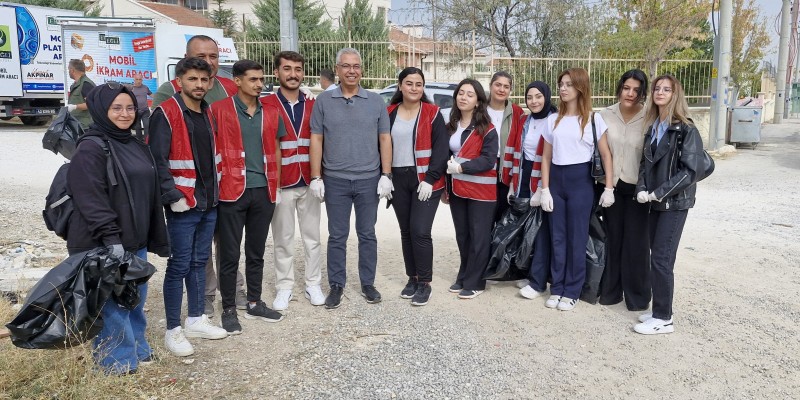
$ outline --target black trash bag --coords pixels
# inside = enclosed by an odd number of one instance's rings
[[[517,251],[515,258],[515,265],[517,269],[527,271],[530,269],[534,247],[534,242],[542,224],[543,216],[544,211],[539,207],[531,207],[530,216],[526,222],[524,227],[522,239]]]
[[[68,111],[67,107],[62,107],[45,133],[42,140],[43,148],[51,151],[56,154],[60,154],[70,160],[76,151],[78,140],[84,133],[83,129],[77,119]]]
[[[582,290],[580,300],[592,304],[597,304],[600,294],[600,286],[602,277],[606,263],[606,232],[603,217],[603,212],[601,206],[596,206],[590,218],[589,227],[589,238],[586,249],[586,276]]]
[[[113,293],[113,297],[120,307],[128,310],[132,310],[138,305],[140,301],[138,286],[147,282],[156,271],[156,267],[144,260],[129,252],[125,252],[120,269],[119,277],[117,277],[117,284]]]
[[[30,291],[23,306],[13,320],[5,326],[10,330],[13,345],[21,348],[32,349],[61,349],[75,346],[94,338],[104,325],[99,313],[103,305],[116,290],[124,297],[128,286],[124,278],[127,270],[131,270],[132,283],[142,279],[148,271],[155,271],[155,267],[129,253],[122,257],[124,262],[110,256],[105,248],[100,247],[87,252],[79,253],[69,257],[46,274]],[[125,261],[134,267],[129,268]],[[138,292],[135,299],[138,303]]]
[[[519,269],[516,261],[518,250],[523,240],[526,224],[532,213],[528,199],[515,199],[513,203],[496,224],[492,232],[492,239],[490,251],[490,259],[482,279],[504,281],[517,280],[525,278],[530,265],[523,262],[525,268]]]

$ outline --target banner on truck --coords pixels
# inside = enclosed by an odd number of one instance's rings
[[[14,12],[2,12],[0,15],[0,86],[3,96],[22,96],[22,85],[19,50],[16,23],[16,16]]]
[[[111,81],[127,84],[133,84],[134,77],[140,72],[143,76],[143,84],[148,87],[154,94],[157,90],[157,81],[153,74],[156,69],[155,42],[153,31],[118,30],[90,30],[69,26],[64,26],[63,35],[67,41],[64,53],[65,60],[76,59],[82,60],[86,66],[86,75],[98,85]],[[72,80],[67,77],[67,84],[71,86]]]

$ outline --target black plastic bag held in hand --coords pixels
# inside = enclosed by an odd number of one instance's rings
[[[77,147],[78,140],[84,133],[79,121],[70,114],[66,107],[62,107],[58,114],[53,120],[51,124],[45,133],[42,140],[43,148],[52,151],[53,153],[60,154],[66,158],[71,159]]]
[[[531,209],[527,199],[516,199],[493,229],[489,261],[482,279],[503,281],[516,280],[525,278],[529,267],[529,263],[522,263],[524,268],[519,268],[516,258],[524,237],[526,224],[531,215]]]
[[[542,224],[543,215],[544,211],[539,207],[534,207],[530,209],[530,214],[525,224],[522,239],[517,251],[515,258],[515,265],[517,269],[527,272],[530,268],[534,249],[534,243]],[[547,267],[549,270],[549,265]]]
[[[586,248],[586,275],[581,295],[579,300],[592,304],[597,304],[600,293],[600,285],[606,262],[606,232],[604,222],[602,218],[602,207],[596,206],[590,218],[589,227],[589,238]]]

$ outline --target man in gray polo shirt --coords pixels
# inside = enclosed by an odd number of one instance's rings
[[[351,209],[355,208],[359,258],[358,263],[361,292],[369,304],[381,302],[381,296],[374,286],[377,258],[377,244],[375,229],[379,199],[385,197],[390,199],[393,188],[391,178],[392,145],[388,113],[380,95],[366,90],[360,86],[362,68],[360,52],[351,48],[343,48],[336,55],[336,70],[340,80],[340,87],[322,93],[317,97],[311,118],[311,134],[310,157],[311,179],[309,189],[316,198],[326,201],[329,234],[327,254],[327,265],[330,290],[325,303],[326,308],[333,309],[339,307],[346,282],[346,244],[349,234]]]

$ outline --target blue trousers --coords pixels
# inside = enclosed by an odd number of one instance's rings
[[[553,211],[550,216],[550,225],[552,248],[550,269],[552,278],[551,294],[578,300],[580,296],[586,273],[586,247],[588,240],[589,221],[594,201],[593,184],[590,174],[589,162],[563,166],[552,164],[550,172],[550,191],[553,198]]]
[[[324,176],[326,209],[328,220],[328,228],[329,234],[327,252],[327,267],[329,284],[344,287],[346,283],[346,249],[350,228],[350,218],[353,207],[355,209],[355,218],[359,257],[358,262],[359,277],[361,285],[374,285],[377,261],[377,241],[375,233],[375,228],[379,198],[377,192],[378,182],[380,177],[377,175],[373,178],[353,180],[337,178],[329,176]]]
[[[123,374],[138,368],[138,361],[148,358],[152,354],[152,350],[145,337],[146,325],[146,319],[144,311],[144,306],[148,290],[147,283],[139,285],[140,302],[132,311],[120,307],[114,299],[110,298],[103,306],[101,313],[103,326],[100,332],[93,342],[94,356],[97,363],[107,374]],[[135,252],[136,256],[146,260],[148,251],[144,248]]]
[[[173,212],[167,208],[165,210],[168,232],[171,243],[171,254],[167,262],[163,286],[163,292],[167,326],[168,330],[180,326],[181,309],[184,285],[186,286],[188,313],[188,317],[200,317],[204,312],[205,268],[211,252],[211,245],[216,223],[217,212],[216,208],[203,211],[193,209],[179,213]]]

